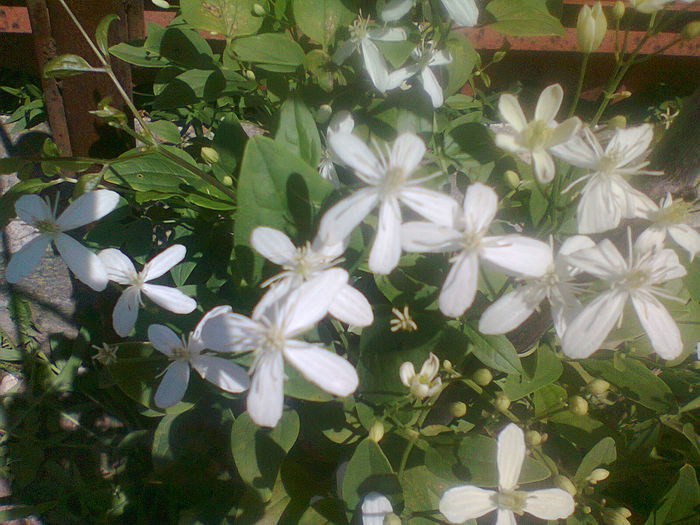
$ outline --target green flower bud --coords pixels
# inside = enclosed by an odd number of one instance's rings
[[[556,475],[553,480],[555,486],[563,490],[568,493],[572,496],[576,496],[577,492],[576,488],[572,481],[567,477],[562,475]]]
[[[386,514],[383,519],[383,525],[401,525],[401,520],[397,515],[392,512],[393,513]]]
[[[592,8],[586,5],[582,6],[577,21],[577,38],[579,49],[585,53],[591,53],[599,48],[606,33],[607,29],[607,21],[603,12],[600,2],[597,2]]]
[[[682,38],[687,40],[692,39],[700,35],[700,21],[695,21],[687,24],[682,30],[680,34]]]
[[[332,113],[332,107],[327,104],[322,104],[318,109],[316,113],[315,119],[317,123],[322,124],[326,123],[329,119]]]
[[[489,385],[493,379],[493,376],[490,370],[485,368],[480,368],[475,371],[472,375],[472,380],[479,385],[483,387]]]
[[[452,370],[453,366],[450,360],[445,359],[442,363],[443,368],[448,371]]]
[[[506,55],[506,51],[498,51],[496,52],[495,52],[492,58],[492,63],[497,63],[504,59]]]
[[[623,1],[619,0],[617,0],[614,5],[612,11],[613,18],[618,21],[621,20],[624,15],[625,11],[625,6]]]
[[[208,164],[213,164],[217,163],[220,159],[218,152],[214,148],[208,147],[201,147],[201,156],[204,161]]]
[[[587,478],[587,479],[591,484],[595,484],[600,481],[604,480],[608,478],[610,473],[607,469],[601,468],[595,468],[591,473]]]
[[[525,432],[525,439],[527,444],[531,446],[536,446],[540,445],[543,441],[542,435],[537,431],[533,430],[529,430]]]
[[[592,508],[591,507],[587,505],[584,505],[580,507],[582,513],[585,514],[589,514],[592,512]]]
[[[369,439],[377,443],[381,441],[384,435],[385,431],[384,424],[380,421],[375,421],[370,429],[369,434]]]
[[[161,8],[165,9],[169,9],[171,7],[169,3],[167,1],[163,0],[151,0],[154,5]]]
[[[588,403],[583,397],[576,395],[569,398],[569,410],[576,415],[582,416],[588,414]]]
[[[232,177],[227,175],[223,177],[222,178],[222,182],[225,186],[229,187],[233,186],[233,184],[234,182]]]
[[[504,392],[499,392],[496,396],[494,403],[495,407],[499,412],[503,412],[507,411],[511,403],[511,402],[507,396]]]
[[[407,437],[410,439],[417,439],[419,436],[420,438],[420,433],[417,431],[411,428],[407,428],[406,431]]]
[[[256,78],[255,73],[251,70],[246,70],[244,74],[245,77],[249,80],[250,80],[254,81]]]
[[[462,402],[455,402],[450,405],[450,411],[451,415],[455,418],[460,418],[464,416],[467,412],[467,405]]]
[[[511,188],[516,189],[520,186],[521,181],[518,175],[514,170],[508,170],[504,173],[504,177],[507,183]]]
[[[608,391],[610,387],[610,383],[602,379],[598,378],[588,383],[586,386],[587,391],[595,395],[600,395]]]
[[[611,118],[608,122],[608,126],[613,129],[624,129],[627,125],[627,120],[625,116],[621,115],[618,115]]]
[[[259,17],[264,16],[265,16],[266,12],[266,10],[264,6],[259,3],[255,3],[252,8],[252,11],[254,15]]]

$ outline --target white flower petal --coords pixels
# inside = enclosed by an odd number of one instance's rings
[[[361,508],[362,516],[362,525],[383,525],[384,521],[384,516],[394,511],[389,500],[383,495],[377,492],[370,492],[364,497]]]
[[[400,68],[390,72],[387,80],[386,87],[387,91],[395,89],[399,87],[402,83],[410,78],[420,71],[420,67],[416,64],[412,64],[405,67]]]
[[[559,111],[563,98],[563,90],[560,84],[556,84],[549,86],[543,90],[538,100],[535,111],[534,119],[547,123],[553,121]]]
[[[605,150],[606,153],[614,153],[620,157],[621,161],[618,167],[628,164],[642,156],[648,149],[653,139],[653,127],[649,124],[641,124],[643,125],[627,128],[622,128],[618,129],[608,144]]]
[[[10,283],[17,283],[31,274],[37,267],[46,252],[47,248],[51,241],[51,237],[45,234],[41,234],[26,244],[19,250],[13,254],[6,268],[5,279]]]
[[[522,132],[527,126],[527,120],[516,97],[510,94],[504,94],[500,96],[498,105],[499,111],[504,120],[518,133]]]
[[[368,32],[369,38],[375,40],[393,42],[405,41],[407,38],[407,33],[403,28],[397,27],[388,27],[384,28],[370,29]]]
[[[327,392],[342,397],[347,396],[354,392],[357,388],[359,380],[354,367],[345,359],[319,346],[299,341],[290,340],[285,344],[284,355],[287,361],[300,372],[303,377]]]
[[[256,365],[251,381],[247,401],[247,411],[253,422],[261,426],[274,427],[282,416],[284,399],[283,389],[284,382],[283,358],[281,353],[262,354]]]
[[[680,355],[683,349],[683,345],[679,328],[664,306],[650,293],[638,290],[631,293],[631,300],[640,321],[650,340],[655,352],[664,359],[674,359]]]
[[[176,360],[167,369],[155,394],[154,399],[156,405],[160,408],[167,408],[176,404],[183,398],[187,388],[189,380],[190,370],[189,363],[184,360]]]
[[[195,347],[199,351],[203,350],[207,347],[202,340],[202,332],[207,323],[213,318],[218,316],[232,314],[232,307],[225,305],[212,308],[204,315],[197,324],[189,339],[189,348]]]
[[[401,382],[407,387],[411,388],[411,381],[416,375],[415,369],[413,363],[409,362],[403,362],[400,366],[399,370],[399,374]]]
[[[600,158],[596,151],[584,137],[580,136],[575,136],[563,143],[555,145],[550,148],[550,152],[559,158],[574,166],[585,168],[592,170],[596,170],[599,166]],[[584,128],[584,135],[591,134],[588,128]],[[593,137],[593,140],[598,140]]]
[[[191,359],[191,364],[200,375],[204,379],[217,386],[223,390],[234,393],[239,393],[247,389],[249,385],[249,380],[247,372],[241,367],[235,363],[219,357],[207,355],[200,355]]]
[[[512,331],[528,319],[546,295],[544,288],[536,286],[524,285],[504,295],[491,305],[483,312],[479,321],[479,332],[490,335],[503,334]]]
[[[201,329],[201,339],[205,348],[221,352],[240,352],[254,350],[258,345],[257,336],[261,327],[258,322],[236,313],[224,313],[222,314],[209,317]]]
[[[556,488],[548,489],[538,490],[527,493],[524,510],[529,513],[541,519],[548,520],[553,520],[564,519],[570,516],[574,512],[575,504],[573,497],[567,492],[561,489]]]
[[[184,345],[182,339],[171,329],[164,325],[154,324],[149,326],[148,331],[148,338],[155,349],[170,357],[174,355],[174,349],[180,348]]]
[[[328,142],[333,152],[344,164],[353,169],[364,182],[371,184],[378,184],[383,178],[383,172],[379,162],[374,154],[361,139],[350,133],[337,132],[332,134],[328,138]]]
[[[332,244],[344,241],[356,226],[359,225],[378,203],[379,197],[377,190],[372,187],[361,189],[336,204],[332,207],[323,215],[319,229],[318,237],[325,243]]]
[[[530,277],[539,277],[545,274],[553,262],[551,249],[548,244],[528,237],[513,234],[502,236],[484,238],[480,254],[481,258],[504,273]]]
[[[584,235],[575,235],[567,238],[561,245],[557,257],[563,256],[567,256],[577,251],[584,249],[592,248],[596,245],[591,238]]]
[[[578,133],[581,127],[581,122],[577,117],[573,117],[568,119],[557,126],[553,129],[552,134],[546,146],[550,148],[568,141]]]
[[[294,245],[286,234],[274,228],[261,226],[254,228],[251,234],[250,242],[253,248],[264,257],[274,263],[280,265],[285,265],[292,262],[295,254],[296,249]]]
[[[197,305],[196,301],[176,288],[159,285],[148,284],[144,284],[142,288],[143,293],[159,306],[167,310],[177,314],[187,314],[193,311]]]
[[[567,256],[568,262],[581,270],[601,279],[611,280],[625,272],[627,268],[627,263],[615,246],[608,239],[604,239],[596,247],[579,250]]]
[[[583,234],[600,233],[616,228],[622,217],[624,200],[622,204],[615,198],[616,194],[615,190],[609,179],[595,174],[589,179],[584,188],[577,209],[577,217],[578,231]]]
[[[116,282],[123,285],[130,285],[134,284],[137,277],[137,272],[131,260],[124,253],[117,249],[109,248],[101,251],[97,254],[107,273],[109,280]]]
[[[496,214],[498,205],[498,197],[495,191],[490,187],[478,182],[468,187],[466,192],[463,206],[464,210],[465,232],[482,232],[486,230],[493,220]]]
[[[357,47],[356,41],[351,40],[347,40],[343,45],[339,47],[333,55],[332,59],[334,63],[339,65],[341,64],[350,57]]]
[[[81,244],[77,241],[65,234],[60,233],[54,237],[54,242],[61,256],[70,270],[74,273],[77,279],[78,279],[96,291],[100,291],[104,290],[108,282],[108,277],[107,272],[97,255]]]
[[[700,253],[700,233],[690,226],[686,224],[676,224],[668,227],[668,232],[672,239],[680,246],[688,252],[690,260],[691,262],[699,251]]]
[[[54,221],[52,211],[46,201],[37,195],[23,195],[15,202],[15,211],[20,220],[28,224],[33,224],[40,221]]]
[[[168,248],[151,259],[145,266],[142,272],[145,281],[149,281],[157,278],[163,275],[183,260],[186,254],[186,248],[182,245],[177,244]]]
[[[610,290],[600,295],[584,307],[581,311],[571,322],[567,328],[562,339],[562,349],[567,356],[577,359],[589,357],[593,353],[598,350],[622,314],[625,302],[628,296],[628,292],[616,290]]]
[[[556,170],[554,161],[551,155],[546,150],[536,150],[532,152],[532,159],[534,166],[535,175],[540,182],[544,184],[551,182],[555,176]]]
[[[120,337],[127,337],[134,327],[137,320],[139,307],[140,293],[138,287],[130,286],[124,290],[118,299],[112,314],[113,327],[115,331]]]
[[[327,131],[328,134],[337,133],[342,133],[351,134],[354,128],[354,120],[351,113],[346,110],[340,110],[333,114],[330,120]]]
[[[497,509],[497,517],[496,521],[494,525],[518,525],[513,511],[506,509]]]
[[[309,329],[325,316],[331,303],[343,286],[347,285],[348,273],[340,268],[332,268],[312,278],[290,293],[287,298],[280,307],[280,323],[287,337],[292,337]]]
[[[476,25],[478,20],[478,9],[474,0],[441,0],[450,17],[458,27],[472,27]]]
[[[274,311],[280,301],[294,289],[304,282],[300,276],[286,276],[273,283],[256,305],[253,311],[252,318],[259,319],[265,317],[269,318],[274,315]]]
[[[463,523],[468,520],[477,518],[486,514],[496,509],[497,507],[494,502],[494,497],[496,492],[479,488],[474,486],[459,486],[446,490],[440,500],[439,509],[445,518],[452,523]]]
[[[406,205],[414,211],[437,225],[446,226],[453,226],[459,210],[459,205],[453,198],[446,194],[428,189],[413,186],[402,190],[398,198]]]
[[[371,305],[362,293],[349,285],[344,285],[333,299],[328,310],[329,314],[339,320],[352,326],[363,327],[371,325],[374,319]]]
[[[63,213],[58,217],[56,221],[62,231],[65,231],[80,227],[100,219],[114,210],[119,200],[119,194],[109,190],[97,190],[84,193],[69,205]]]
[[[389,76],[389,72],[385,61],[376,45],[368,37],[361,40],[361,46],[365,67],[374,85],[380,92],[384,93],[387,89],[387,85]]]
[[[449,317],[459,317],[472,305],[476,292],[478,280],[478,257],[476,253],[468,252],[462,252],[456,258],[444,283],[439,296],[439,308],[442,313]]]
[[[380,206],[376,235],[369,256],[369,267],[372,272],[379,274],[388,274],[397,266],[401,253],[401,214],[398,202],[394,197],[387,197]]]
[[[401,169],[407,175],[413,172],[418,166],[424,157],[426,149],[424,142],[418,136],[413,133],[401,133],[393,143],[389,159],[390,166],[395,169]]]
[[[384,7],[381,11],[380,16],[384,21],[388,22],[397,21],[409,12],[413,5],[413,0],[391,0],[386,3]]]
[[[447,50],[441,50],[433,53],[428,63],[430,67],[431,66],[440,66],[450,64],[452,61],[452,57]]]
[[[421,72],[421,78],[424,89],[430,97],[433,107],[436,108],[441,107],[444,101],[442,88],[441,87],[435,76],[429,67],[424,67]]]
[[[437,225],[432,223],[415,221],[404,223],[401,230],[401,239],[403,251],[412,252],[447,252],[454,251],[459,249],[459,241],[462,236],[458,231],[450,227]]]
[[[516,488],[526,453],[526,449],[524,435],[523,431],[517,425],[510,423],[499,433],[497,443],[497,462],[499,477],[499,489],[508,491]]]

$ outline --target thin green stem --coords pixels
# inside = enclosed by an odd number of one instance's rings
[[[410,454],[419,436],[417,431],[416,434],[410,437],[405,449],[404,450],[401,458],[397,475],[398,479],[401,480]],[[432,403],[424,407],[423,410],[415,424],[416,428],[420,429],[432,407]]]
[[[588,67],[590,53],[584,53],[576,89],[570,111],[568,116],[573,117],[576,111],[580,98],[582,91],[583,84]]]

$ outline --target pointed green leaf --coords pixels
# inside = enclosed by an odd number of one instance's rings
[[[255,33],[263,23],[263,17],[258,17],[253,14],[253,7],[257,0],[181,0],[180,5],[182,15],[189,24],[199,30],[220,34],[229,37],[238,37]]]
[[[110,26],[113,21],[121,19],[115,14],[109,14],[101,19],[96,30],[95,39],[98,46],[104,55],[108,58],[109,52],[108,35]]]
[[[338,28],[351,23],[354,17],[354,13],[345,4],[342,0],[293,0],[293,12],[296,23],[308,37],[321,44],[324,49],[334,42],[335,34]]]

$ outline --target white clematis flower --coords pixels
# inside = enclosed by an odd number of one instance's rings
[[[176,314],[188,314],[196,308],[197,302],[176,288],[151,284],[146,283],[163,275],[184,259],[186,251],[185,247],[181,245],[174,245],[153,258],[146,264],[141,272],[136,272],[134,265],[128,257],[117,249],[104,249],[98,255],[107,272],[110,280],[126,286],[116,304],[112,315],[114,331],[119,335],[125,338],[131,332],[135,325],[138,315],[139,306],[143,304],[141,296],[142,292],[159,306]]]
[[[358,377],[354,368],[348,361],[318,345],[295,339],[299,335],[311,328],[325,316],[333,299],[347,283],[348,275],[345,270],[335,268],[323,272],[301,285],[277,303],[256,307],[251,318],[232,313],[215,317],[206,324],[202,333],[203,340],[207,347],[218,351],[254,353],[254,362],[249,371],[252,376],[247,402],[247,409],[252,421],[261,426],[274,427],[281,417],[283,408],[284,360],[300,372],[302,376],[325,391],[338,396],[348,396],[358,387]]]
[[[638,161],[648,149],[653,137],[652,125],[643,125],[626,129],[618,129],[604,150],[589,128],[583,128],[582,135],[551,149],[556,156],[575,166],[590,169],[590,173],[576,180],[569,187],[586,180],[577,209],[578,233],[600,233],[617,227],[622,219],[644,216],[656,207],[652,200],[629,184],[623,177],[640,174],[658,174],[659,172],[643,170],[649,163]]]
[[[440,391],[442,387],[442,382],[440,377],[438,377],[440,362],[436,355],[431,352],[423,364],[419,374],[416,374],[413,363],[409,362],[405,362],[400,366],[399,373],[402,384],[410,389],[412,395],[418,399],[423,399],[427,397],[432,397]]]
[[[334,164],[342,164],[341,160],[336,157],[333,153],[329,146],[327,146],[319,163],[319,172],[322,178],[332,183],[337,188],[341,187]],[[354,126],[354,120],[348,111],[342,110],[333,115],[328,126],[326,136],[326,144],[328,145],[330,137],[335,133],[339,132],[344,133],[352,133]]]
[[[572,281],[580,271],[569,263],[568,256],[579,250],[592,247],[596,244],[587,236],[575,236],[567,239],[563,244],[544,275],[538,278],[526,279],[524,284],[501,297],[484,311],[479,322],[479,330],[485,334],[504,334],[520,326],[538,307],[542,300],[547,298],[551,305],[551,312],[557,334],[562,338],[567,325],[582,306],[574,294],[580,288]]]
[[[563,98],[563,91],[559,83],[546,88],[541,94],[536,105],[534,120],[527,122],[517,98],[509,94],[502,94],[499,100],[499,110],[503,118],[513,129],[516,134],[502,133],[497,133],[495,140],[497,145],[506,150],[519,154],[528,153],[531,157],[537,179],[543,183],[549,183],[555,176],[555,164],[548,150],[571,139],[579,130],[582,122],[574,116],[559,124],[554,120],[561,106]]]
[[[457,27],[472,27],[477,24],[479,12],[475,0],[440,0],[451,18]],[[413,6],[415,0],[389,0],[385,5],[379,16],[386,22],[397,21],[407,14]]]
[[[515,514],[521,515],[525,512],[541,519],[548,520],[565,519],[573,513],[575,505],[573,498],[568,492],[558,488],[529,491],[519,491],[517,483],[526,455],[526,447],[523,431],[511,422],[499,434],[497,444],[497,463],[499,478],[498,491],[488,490],[469,485],[451,488],[444,493],[439,504],[439,510],[450,523],[461,523],[477,518],[495,510],[497,514],[496,525],[516,525]]]
[[[75,274],[76,278],[96,291],[104,290],[108,281],[107,272],[97,255],[63,232],[78,228],[100,219],[112,211],[118,203],[119,195],[115,192],[107,190],[97,190],[85,193],[76,199],[56,218],[56,210],[48,202],[35,195],[25,195],[16,200],[15,209],[20,220],[34,227],[39,231],[38,235],[13,255],[6,269],[6,280],[11,283],[17,283],[31,274],[38,265],[48,246],[52,241],[70,270]]]
[[[625,261],[619,250],[606,238],[595,247],[578,251],[569,256],[569,262],[585,272],[609,282],[610,288],[586,305],[570,323],[562,339],[562,347],[565,354],[573,358],[586,358],[598,349],[614,326],[621,320],[625,303],[630,299],[642,325],[647,334],[656,353],[665,359],[673,359],[679,356],[683,348],[680,332],[672,317],[655,296],[683,302],[657,286],[666,281],[686,276],[686,269],[681,265],[675,252],[638,239],[634,246],[629,239],[630,261]]]
[[[342,64],[356,49],[361,51],[365,67],[375,87],[381,92],[396,88],[403,82],[404,78],[390,73],[385,60],[373,40],[394,42],[407,40],[406,31],[402,28],[368,29],[369,20],[359,17],[350,28],[350,39],[341,46],[334,54],[333,61],[338,64]]]
[[[459,317],[472,305],[477,289],[480,258],[491,266],[510,275],[530,277],[540,277],[545,273],[552,262],[551,248],[544,242],[519,235],[488,236],[488,229],[497,212],[498,198],[493,189],[480,183],[474,183],[467,189],[462,215],[451,214],[451,210],[443,209],[440,224],[421,222],[410,222],[403,225],[401,239],[404,250],[411,252],[459,252],[451,259],[453,265],[442,288],[439,298],[439,310],[449,317]],[[450,225],[442,225],[449,221]]]
[[[631,5],[637,10],[643,13],[649,14],[654,13],[664,8],[668,4],[674,1],[672,0],[630,0]],[[687,3],[688,3],[688,0],[682,0]]]
[[[329,139],[334,153],[345,162],[368,187],[361,189],[328,210],[321,221],[319,237],[329,244],[341,243],[351,232],[379,204],[379,214],[376,236],[370,252],[369,267],[375,273],[388,274],[397,266],[401,253],[400,229],[402,218],[399,203],[404,204],[427,219],[442,224],[450,224],[458,205],[452,198],[439,192],[419,187],[426,179],[410,179],[423,157],[426,149],[422,140],[415,134],[403,133],[395,141],[387,157],[376,157],[360,139],[351,134],[337,133]]]
[[[213,319],[231,312],[231,308],[227,306],[221,306],[213,309],[202,318],[188,338],[180,337],[169,328],[163,325],[150,325],[148,329],[148,337],[154,348],[167,356],[172,362],[168,367],[154,396],[155,404],[161,408],[166,408],[177,403],[183,398],[188,385],[191,365],[203,378],[227,392],[240,393],[248,388],[248,375],[244,369],[232,362],[222,358],[202,353],[207,347],[201,337],[203,328]]]
[[[342,261],[341,256],[346,246],[342,243],[331,245],[326,244],[318,236],[313,242],[297,248],[283,232],[272,228],[260,226],[254,229],[251,235],[251,244],[255,250],[269,260],[284,267],[284,271],[268,280],[263,286],[273,284],[270,290],[259,303],[258,308],[266,308],[276,302],[303,283],[334,267]],[[373,322],[373,314],[371,306],[362,293],[346,283],[332,300],[328,310],[333,317],[350,325],[361,327],[368,326]]]
[[[393,513],[393,508],[390,501],[385,496],[380,493],[372,491],[366,494],[361,505],[362,521],[362,525],[384,525],[386,516]]]
[[[452,62],[452,58],[448,52],[444,50],[434,50],[430,44],[427,48],[416,48],[412,53],[413,58],[418,62],[416,64],[399,69],[396,73],[407,78],[415,74],[419,73],[423,87],[430,98],[434,108],[442,106],[444,101],[443,90],[430,67],[446,65]]]
[[[645,218],[655,223],[640,235],[640,242],[654,242],[658,244],[663,244],[667,234],[680,246],[688,252],[691,262],[700,250],[700,233],[688,224],[690,220],[691,205],[681,200],[674,203],[671,194],[667,193],[666,197],[662,199],[659,206],[654,205],[652,209],[646,211]]]

